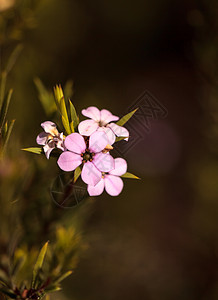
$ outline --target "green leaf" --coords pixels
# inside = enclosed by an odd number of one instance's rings
[[[116,142],[118,142],[125,139],[126,138],[128,137],[116,137],[115,143]]]
[[[71,134],[71,130],[70,128],[68,116],[66,106],[64,97],[63,96],[60,100],[60,109],[62,117],[62,122],[65,129],[67,133],[67,134]]]
[[[121,175],[121,177],[126,178],[136,179],[140,179],[140,178],[133,174],[132,173],[126,172],[125,174]]]
[[[62,290],[61,289],[61,287],[60,286],[50,285],[49,287],[45,288],[45,292],[49,292],[50,293],[58,291]]]
[[[56,103],[58,108],[60,109],[60,100],[64,97],[63,92],[61,86],[62,85],[56,85],[54,88],[54,92]]]
[[[2,135],[3,139],[5,139],[8,129],[8,122],[6,121],[2,130]]]
[[[20,150],[26,151],[37,154],[42,154],[43,153],[43,149],[39,147],[32,147],[28,148],[24,148]]]
[[[2,128],[4,125],[4,124],[8,110],[11,98],[13,91],[14,90],[10,89],[7,96],[3,102],[2,107],[0,113],[0,130],[2,130]]]
[[[39,78],[35,78],[34,81],[35,84],[39,94],[39,99],[44,109],[46,114],[49,115],[53,114],[57,109],[57,108],[54,97],[52,93],[46,89],[42,82]]]
[[[36,288],[36,280],[39,272],[42,267],[46,252],[47,252],[48,242],[46,242],[42,248],[37,259],[36,263],[34,267],[33,272],[32,285],[31,283],[32,288]]]
[[[72,80],[68,80],[65,85],[64,88],[64,94],[66,99],[68,99],[72,97],[74,93],[73,86],[73,82]]]
[[[0,111],[3,103],[3,102],[5,94],[5,90],[7,77],[7,74],[4,70],[1,74],[1,78],[0,89]]]
[[[5,71],[8,74],[10,72],[14,65],[17,59],[20,54],[20,53],[23,48],[22,44],[18,44],[15,48],[11,55],[10,56],[10,57],[6,66]]]
[[[77,167],[74,172],[74,184],[76,182],[79,177],[81,173],[81,168],[79,167]]]
[[[76,112],[76,110],[74,106],[70,100],[69,99],[70,108],[71,122],[70,124],[72,132],[75,132],[75,130],[77,127],[79,123],[79,118]]]
[[[61,119],[62,117],[62,123],[66,131],[66,132],[68,135],[72,133],[69,125],[69,121],[62,115]]]
[[[3,101],[5,96],[5,91],[7,76],[9,72],[10,72],[14,65],[22,49],[23,48],[21,44],[17,45],[14,50],[10,56],[7,64],[5,69],[1,74],[0,94],[0,111],[2,106],[3,105]]]
[[[116,124],[120,126],[123,126],[134,114],[138,109],[137,107],[136,109],[132,111],[124,116],[119,120],[118,120]]]
[[[7,132],[5,136],[3,146],[1,155],[3,155],[6,150],[9,140],[11,134],[15,121],[16,120],[12,120],[10,124],[8,130],[7,128]]]
[[[71,132],[72,132],[70,127],[69,120],[67,112],[66,105],[62,89],[60,85],[56,85],[56,87],[54,89],[55,98],[57,107],[62,117],[62,122],[65,129],[67,133],[67,134],[71,134]]]
[[[13,276],[15,276],[19,271],[22,267],[26,259],[25,257],[20,257],[16,262],[13,267],[11,274]]]
[[[69,270],[71,271],[68,271],[59,277],[54,283],[56,285],[57,283],[57,285],[66,278],[71,275],[73,271]]]

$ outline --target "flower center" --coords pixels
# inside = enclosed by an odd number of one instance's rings
[[[105,122],[101,121],[98,122],[99,127],[105,127]]]
[[[83,161],[84,163],[90,161],[90,163],[93,159],[93,157],[95,153],[91,152],[87,149],[85,149],[87,150],[83,153],[81,155],[83,159]]]

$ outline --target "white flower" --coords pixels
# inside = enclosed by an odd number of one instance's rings
[[[48,160],[51,152],[54,148],[58,148],[62,150],[63,152],[65,149],[64,143],[64,138],[63,133],[59,133],[56,127],[56,124],[50,121],[46,121],[45,123],[44,121],[41,125],[44,130],[44,132],[42,132],[37,136],[36,141],[39,145],[44,145],[43,149],[47,158]]]

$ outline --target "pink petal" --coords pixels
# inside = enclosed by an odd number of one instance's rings
[[[112,129],[111,130],[117,135],[115,136],[122,137],[126,137],[125,141],[126,139],[128,142],[129,135],[129,131],[125,128],[114,123],[111,123],[106,126]]]
[[[92,162],[89,161],[85,163],[82,169],[81,176],[82,180],[87,184],[94,186],[101,180],[102,174],[94,165]]]
[[[47,141],[47,139],[49,135],[49,134],[45,132],[41,132],[37,137],[36,140],[37,144],[41,145],[45,145]]]
[[[88,188],[87,189],[90,196],[98,196],[98,195],[102,194],[102,193],[104,189],[104,180],[102,177],[101,180],[94,186],[88,185]]]
[[[115,166],[113,170],[109,172],[111,175],[115,175],[120,176],[126,173],[127,169],[127,162],[122,158],[115,158],[114,160]]]
[[[48,144],[46,144],[43,148],[45,154],[47,159],[49,159],[50,155],[52,151],[55,147],[56,146],[52,146]]]
[[[90,137],[89,142],[89,148],[92,152],[96,153],[100,152],[105,148],[108,143],[108,139],[106,134],[103,132],[102,132],[96,131],[98,132],[94,132]]]
[[[88,107],[87,109],[83,109],[82,112],[83,115],[94,120],[94,121],[99,122],[100,120],[100,113],[99,109],[93,106]]]
[[[56,124],[50,121],[48,121],[41,123],[41,125],[42,127],[46,133],[49,133],[54,136],[54,135],[58,135],[58,130],[57,132]]]
[[[114,159],[109,153],[97,153],[93,158],[93,164],[102,172],[108,172],[114,169],[115,166]]]
[[[105,175],[104,181],[105,185],[105,188],[108,194],[112,196],[116,196],[120,194],[123,188],[123,182],[121,178],[117,176],[111,175]]]
[[[103,131],[107,136],[108,140],[108,144],[113,145],[116,139],[116,136],[112,130],[108,127],[100,127],[96,130],[99,131]]]
[[[115,116],[109,111],[105,109],[102,109],[100,113],[101,115],[101,121],[102,125],[105,125],[112,121],[116,121],[119,120],[119,117]]]
[[[82,162],[82,157],[80,155],[67,151],[61,154],[57,162],[59,167],[63,170],[66,171],[72,171],[76,169]]]
[[[93,120],[87,120],[80,122],[80,124],[78,126],[78,130],[80,134],[85,136],[89,136],[94,132],[96,131],[99,126],[97,122]]]
[[[69,150],[78,154],[80,154],[85,151],[86,147],[86,145],[83,136],[82,136],[78,133],[73,133],[69,135],[66,138],[64,143],[66,148]]]

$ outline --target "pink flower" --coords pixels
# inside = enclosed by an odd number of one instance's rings
[[[97,108],[93,106],[92,106],[82,110],[82,114],[87,117],[91,119],[80,122],[78,129],[79,133],[85,136],[90,136],[93,132],[98,131],[104,131],[106,134],[108,138],[109,144],[111,145],[115,142],[116,138],[116,136],[121,137],[126,137],[125,141],[126,140],[128,140],[129,134],[128,130],[125,128],[118,125],[114,123],[110,123],[111,121],[115,121],[119,120],[119,117],[112,115],[112,113],[105,109],[102,109],[101,111]]]
[[[90,196],[97,196],[103,193],[104,187],[105,189],[109,195],[114,196],[116,196],[120,194],[123,188],[123,183],[122,178],[118,177],[126,173],[127,169],[127,164],[125,160],[121,158],[117,158],[114,160],[115,164],[115,168],[107,173],[102,173],[102,177],[100,181],[94,186],[93,186],[89,184],[88,187],[88,192]]]
[[[59,133],[56,127],[56,124],[50,121],[46,121],[46,122],[41,123],[41,125],[44,130],[44,132],[42,132],[37,136],[36,141],[39,145],[44,145],[43,149],[47,158],[48,160],[51,152],[54,148],[58,148],[64,151],[65,149],[63,141],[64,141],[63,133]]]
[[[108,142],[107,136],[102,132],[95,132],[90,136],[89,141],[86,145],[84,137],[78,133],[73,133],[67,136],[65,140],[65,147],[70,151],[66,151],[61,154],[57,162],[60,168],[65,171],[72,171],[76,169],[79,165],[83,164],[81,175],[82,180],[86,183],[94,186],[101,180],[102,172],[108,172],[114,169],[114,160],[112,156],[108,153],[102,153],[102,150],[107,146]]]

